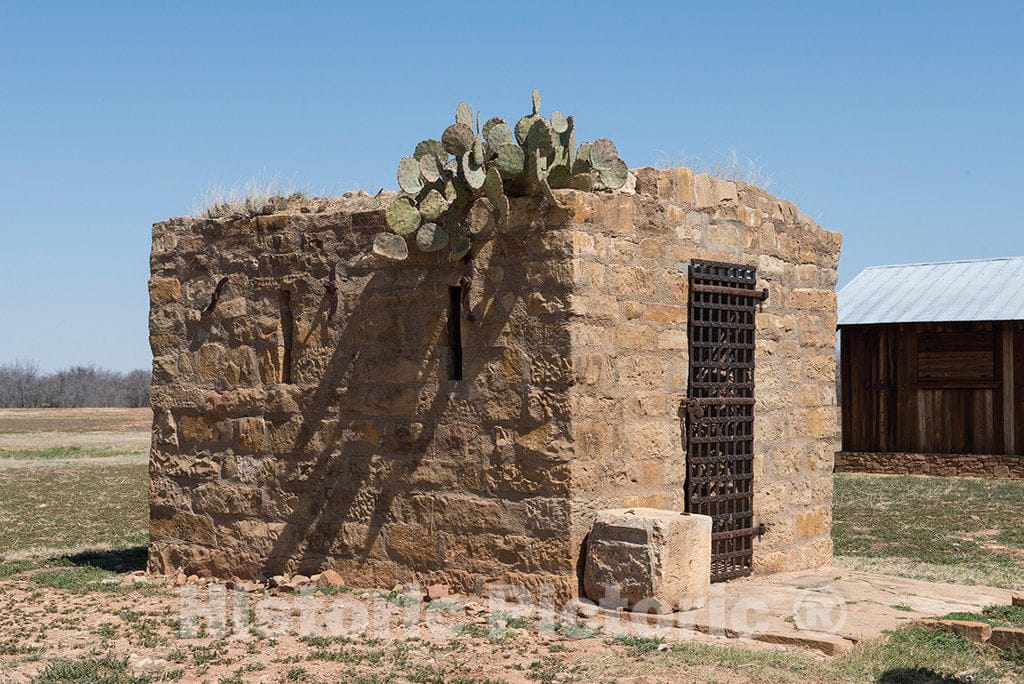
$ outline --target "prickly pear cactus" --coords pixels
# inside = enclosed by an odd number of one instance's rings
[[[454,261],[472,255],[474,247],[504,228],[509,212],[509,197],[536,194],[551,198],[551,188],[573,188],[583,190],[617,190],[627,182],[628,169],[611,140],[601,139],[577,145],[574,118],[555,111],[548,119],[540,115],[540,92],[533,90],[531,112],[512,126],[497,116],[480,125],[480,116],[464,101],[457,106],[455,122],[444,131],[440,139],[426,139],[416,145],[412,156],[401,159],[398,169],[399,194],[386,209],[385,217],[392,232],[377,235],[373,253],[390,260],[407,259],[410,243],[426,253],[447,250]]]

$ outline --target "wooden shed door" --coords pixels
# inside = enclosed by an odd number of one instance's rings
[[[713,517],[711,581],[720,581],[750,574],[753,566],[753,537],[758,534],[753,517],[753,431],[756,310],[768,293],[755,290],[756,269],[748,266],[694,260],[690,267],[689,314],[689,378],[686,410],[687,462],[686,485],[687,511]]]

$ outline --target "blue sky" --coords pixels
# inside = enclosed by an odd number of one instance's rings
[[[149,366],[146,287],[150,225],[161,218],[189,213],[208,188],[271,178],[315,194],[395,186],[394,166],[416,141],[442,131],[462,98],[487,115],[518,117],[528,108],[530,88],[541,88],[545,109],[575,113],[582,138],[612,137],[630,166],[686,161],[715,163],[734,150],[774,179],[769,191],[794,201],[824,226],[844,233],[841,284],[867,265],[1024,254],[1024,9],[1008,2],[520,3],[199,3],[1,3],[0,22],[0,361],[34,357],[45,369],[90,362],[119,369]]]

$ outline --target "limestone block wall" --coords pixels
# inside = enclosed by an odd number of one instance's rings
[[[812,567],[830,561],[831,473],[835,431],[834,378],[835,281],[841,238],[818,227],[789,204],[750,186],[694,175],[687,169],[639,169],[634,193],[555,192],[554,206],[533,198],[513,200],[509,228],[481,249],[470,296],[476,320],[461,319],[462,380],[454,379],[449,323],[450,291],[464,273],[441,252],[392,265],[370,255],[370,242],[384,226],[382,206],[391,198],[354,193],[332,201],[329,211],[310,207],[254,218],[174,219],[153,225],[150,331],[154,357],[152,399],[155,414],[151,460],[151,571],[248,577],[336,568],[353,585],[390,586],[396,581],[444,581],[461,591],[480,592],[488,582],[510,582],[563,599],[576,595],[583,539],[600,509],[642,506],[683,510],[686,441],[680,408],[687,380],[687,264],[695,258],[755,264],[771,296],[758,316],[755,439],[755,515],[769,530],[754,549],[757,572]]]
[[[420,254],[399,265],[370,257],[369,243],[383,227],[382,202],[356,194],[331,213],[295,213],[222,220],[178,219],[154,224],[150,316],[154,369],[152,396],[155,418],[151,463],[151,570],[248,577],[335,568],[352,584],[390,586],[397,580],[445,581],[465,591],[480,591],[485,580],[554,585],[565,596],[576,590],[572,569],[578,550],[570,548],[567,523],[572,448],[567,388],[572,381],[566,303],[571,284],[569,243],[563,229],[550,229],[528,199],[513,206],[513,237],[493,242],[478,255],[472,298],[478,321],[463,320],[463,381],[450,380],[452,358],[448,326],[449,290],[464,272],[445,256]],[[206,313],[219,282],[226,277],[215,307]]]
[[[757,317],[754,495],[755,523],[765,523],[768,532],[754,546],[755,573],[816,567],[831,562],[832,467],[837,416],[834,397],[836,302],[834,291],[842,236],[822,229],[790,204],[747,184],[693,174],[689,169],[657,170],[637,169],[636,194],[612,195],[562,191],[556,193],[567,208],[573,251],[572,350],[577,383],[571,388],[576,456],[573,462],[573,544],[582,542],[598,510],[637,506],[684,510],[685,424],[682,403],[687,393],[688,264],[695,258],[757,266],[759,285],[771,293]]]

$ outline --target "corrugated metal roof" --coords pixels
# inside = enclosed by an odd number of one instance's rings
[[[1024,320],[1024,257],[875,267],[865,269],[838,293],[839,326],[891,323]]]

